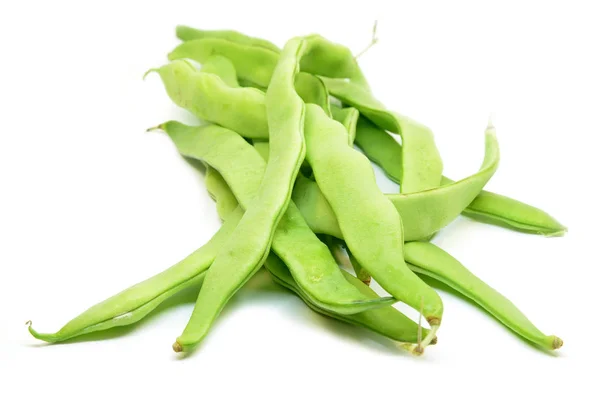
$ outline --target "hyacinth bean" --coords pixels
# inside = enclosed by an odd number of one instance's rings
[[[358,84],[340,79],[322,77],[330,94],[338,99],[343,103],[356,108],[359,112],[378,126],[383,129],[400,135],[403,143],[403,155],[399,158],[402,168],[400,187],[401,193],[411,193],[429,189],[440,186],[443,164],[432,133],[427,127],[405,116],[387,110],[384,105],[374,98],[371,92]]]
[[[432,326],[432,331],[422,344],[427,346],[442,321],[443,305],[438,294],[413,273],[405,264],[403,258],[403,246],[404,242],[401,219],[391,203],[378,188],[369,160],[360,153],[347,145],[347,133],[342,125],[328,117],[318,105],[306,104],[305,136],[307,145],[307,159],[313,170],[315,178],[324,195],[336,214],[343,235],[348,247],[359,262],[385,290],[393,296],[417,310],[421,310],[426,320]],[[420,344],[416,349],[422,349]]]
[[[462,214],[473,218],[481,222],[495,224],[522,232],[539,234],[549,236],[561,236],[568,229],[547,213],[535,207],[514,199],[484,190],[482,190],[468,206],[463,210]],[[398,160],[402,155],[401,145],[386,132],[361,117],[358,122],[356,132],[356,143],[370,160],[380,166],[390,179],[398,183],[401,178],[402,169]],[[396,203],[396,207],[400,208],[401,195],[388,195],[392,201]],[[442,177],[442,186],[449,185],[456,182],[446,177]],[[411,235],[410,222],[405,220],[405,229],[407,237]],[[318,201],[318,197],[313,200]]]
[[[227,58],[223,56],[218,55],[214,55],[209,57],[206,62],[202,64],[201,72],[214,74],[220,77],[224,83],[231,87],[235,88],[240,87],[238,80],[236,71],[232,62]]]
[[[267,40],[248,36],[232,30],[202,30],[182,25],[178,25],[176,28],[176,35],[180,40],[185,41],[208,38],[212,38],[223,39],[237,43],[266,48],[272,51],[278,52],[281,50],[276,45]]]
[[[336,106],[330,106],[333,119],[337,121],[343,125],[348,133],[349,140],[349,144],[353,145],[356,137],[357,129],[357,125],[359,118],[359,112],[355,108],[349,107],[344,108],[340,108]]]
[[[318,36],[314,35],[309,38],[294,38],[287,42],[279,58],[265,96],[265,102],[268,122],[270,155],[262,180],[251,203],[245,206],[246,211],[230,238],[219,253],[205,276],[204,287],[200,291],[197,302],[189,322],[181,335],[173,345],[175,352],[193,348],[206,336],[212,324],[228,301],[262,265],[268,256],[273,238],[279,222],[286,212],[291,198],[294,182],[304,159],[305,149],[303,134],[304,112],[304,104],[296,92],[295,83],[301,60],[315,58],[314,65],[309,63],[313,69],[306,70],[333,77],[350,77],[350,71],[346,72],[344,60],[344,47],[338,46]]]
[[[254,86],[267,88],[281,52],[277,46],[263,39],[247,36],[238,32],[224,31],[206,31],[185,27],[177,27],[177,34],[184,42],[174,49],[168,56],[170,60],[187,58],[202,63],[210,56],[214,54],[224,55],[231,59],[238,71],[239,78]],[[345,78],[368,90],[368,84],[355,58],[348,48],[331,42],[318,35],[309,35],[304,38],[311,43],[300,62],[301,70],[308,73],[340,78]]]
[[[186,61],[176,60],[157,69],[150,69],[147,73],[156,72],[160,75],[168,95],[175,104],[189,111],[199,118],[234,130],[244,137],[269,139],[269,131],[266,117],[265,100],[265,95],[258,90],[251,88],[242,88],[230,87],[216,74],[199,71]]]
[[[29,331],[35,338],[50,342],[60,342],[81,335],[120,326],[132,324],[142,319],[166,299],[187,288],[201,284],[204,278],[206,270],[210,267],[219,250],[227,240],[237,225],[243,213],[242,209],[234,209],[227,218],[217,233],[204,245],[181,261],[164,271],[121,292],[93,306],[70,321],[56,333],[39,333],[33,329],[29,322]]]
[[[294,203],[290,202],[287,210],[280,221],[273,239],[272,250],[286,263],[297,282],[320,305],[327,310],[346,314],[358,312],[382,305],[389,305],[395,301],[391,298],[383,298],[373,301],[363,295],[345,281],[328,249],[308,227]],[[234,132],[217,126],[189,127],[177,122],[169,122],[160,126],[167,133],[183,156],[204,161],[219,172],[233,192],[242,207],[252,203],[258,190],[265,171],[265,161],[252,146]]]
[[[272,252],[264,263],[265,267],[277,283],[297,294],[311,309],[326,316],[348,323],[361,326],[386,337],[401,342],[414,343],[418,342],[418,325],[396,309],[390,306],[372,309],[358,313],[345,315],[325,310],[307,293],[297,283],[283,262]],[[220,217],[225,220],[230,212],[238,206],[235,196],[219,173],[208,166],[206,178],[207,188],[217,204],[217,210]],[[374,291],[362,284],[361,280],[342,270],[343,277],[364,295],[373,299],[378,299],[378,295]],[[425,337],[428,332],[427,328],[422,330]]]
[[[495,317],[506,326],[522,337],[543,348],[552,350],[560,348],[563,343],[561,339],[553,335],[544,335],[512,302],[478,278],[453,257],[442,249],[430,243],[424,242],[410,242],[405,245],[404,250],[405,259],[410,268],[414,271],[436,279],[454,289],[466,297],[472,300]]]

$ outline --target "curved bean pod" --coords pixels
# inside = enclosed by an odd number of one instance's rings
[[[34,330],[29,321],[29,331],[35,338],[50,342],[60,342],[81,335],[120,326],[132,324],[142,319],[167,298],[186,288],[200,284],[204,278],[205,273],[212,263],[218,251],[234,230],[242,215],[243,211],[239,209],[232,212],[216,234],[203,246],[170,268],[115,295],[91,307],[70,321],[55,333],[40,333]]]
[[[482,191],[469,205],[469,206],[461,213],[478,221],[501,226],[527,233],[539,234],[550,237],[554,237],[563,236],[568,229],[549,214],[540,209],[514,199],[494,193],[486,191]],[[447,177],[442,183],[451,182]]]
[[[359,85],[345,80],[322,77],[330,94],[343,102],[359,110],[359,112],[381,128],[400,135],[403,143],[403,154],[401,158],[402,171],[400,183],[400,192],[405,193],[416,192],[438,187],[441,181],[443,164],[432,133],[427,127],[405,116],[386,110],[384,105],[377,101],[368,90]]]
[[[310,296],[304,293],[295,283],[288,270],[278,257],[271,254],[265,263],[265,266],[274,279],[274,281],[297,294],[312,310],[332,318],[351,324],[361,326],[386,337],[396,341],[410,343],[419,343],[418,325],[399,311],[391,306],[374,309],[354,314],[344,315],[326,311],[314,304]],[[358,279],[345,271],[341,270],[345,278],[364,294],[372,296],[374,300],[378,295],[372,290]],[[423,336],[426,338],[430,330],[422,329]],[[437,340],[435,337],[431,344],[435,344]]]
[[[374,301],[366,297],[345,281],[328,249],[308,227],[294,203],[290,202],[276,229],[271,248],[289,267],[297,283],[320,305],[327,310],[347,314],[359,312],[379,306],[392,304],[395,300],[391,298],[384,298]],[[217,170],[227,183],[242,207],[253,204],[265,171],[265,161],[252,146],[234,132],[217,126],[191,127],[172,121],[161,126],[167,133],[183,156],[202,160]]]
[[[547,236],[562,236],[568,229],[550,215],[542,210],[517,200],[488,191],[482,190],[468,206],[462,211],[462,215],[470,217],[478,221],[510,228],[521,232],[539,234]],[[402,155],[401,145],[388,133],[361,117],[357,125],[356,143],[370,160],[380,166],[391,180],[398,183],[401,178],[402,167],[399,160]],[[407,237],[412,234],[409,220],[404,220],[405,230]],[[393,202],[400,206],[401,195],[388,195]],[[456,182],[448,178],[442,176],[442,185],[448,185]],[[337,230],[333,225],[331,230]]]
[[[236,31],[228,30],[202,30],[182,25],[178,25],[176,28],[176,35],[180,40],[185,41],[208,38],[212,38],[223,39],[237,43],[260,47],[273,51],[278,52],[280,51],[279,47],[267,40],[248,36]]]
[[[402,247],[404,243],[401,219],[391,203],[380,191],[376,183],[371,165],[367,158],[347,145],[348,135],[342,125],[328,117],[319,106],[306,104],[305,134],[307,149],[307,159],[312,168],[317,182],[327,200],[331,205],[337,217],[346,243],[359,262],[377,281],[381,286],[393,296],[417,310],[421,310],[427,321],[432,326],[432,331],[424,341],[422,345],[427,346],[441,322],[443,311],[443,304],[438,294],[413,273],[404,263]],[[416,351],[423,350],[419,344]]]
[[[478,278],[453,257],[442,249],[430,243],[422,242],[411,242],[404,245],[405,260],[413,271],[426,275],[438,280],[454,289],[463,295],[472,300],[495,317],[506,326],[522,337],[546,349],[559,349],[563,343],[561,339],[553,335],[548,336],[541,332],[512,302]]]
[[[201,72],[214,74],[220,77],[224,83],[231,87],[236,88],[240,87],[238,80],[236,71],[232,62],[227,58],[223,56],[217,55],[212,55],[203,63],[201,68]]]
[[[205,73],[197,70],[187,62],[179,60],[172,62],[157,69],[151,69],[146,73],[157,72],[160,76],[167,92],[172,101],[179,106],[186,109],[199,118],[234,130],[245,137],[266,139],[270,136],[266,116],[265,95],[258,90],[251,88],[234,88],[229,86],[218,76],[212,73]]]
[[[351,107],[341,108],[335,106],[331,106],[331,111],[333,119],[337,121],[343,125],[348,133],[349,140],[349,144],[353,145],[356,137],[357,129],[357,125],[359,118],[360,114],[357,109]]]
[[[218,254],[205,277],[204,286],[200,291],[193,313],[186,327],[173,345],[173,349],[177,352],[193,348],[207,335],[214,321],[231,297],[258,271],[269,254],[272,242],[280,220],[285,214],[290,201],[293,185],[305,155],[305,147],[302,132],[303,115],[304,111],[302,102],[295,93],[294,82],[302,53],[310,48],[303,39],[293,39],[285,46],[273,75],[273,84],[269,85],[265,99],[269,129],[270,155],[262,181],[251,203],[246,206],[246,211],[227,243]]]
[[[265,267],[277,283],[297,294],[311,309],[326,316],[348,323],[361,326],[391,339],[402,342],[418,343],[418,325],[413,321],[391,306],[373,309],[358,313],[345,315],[325,310],[307,293],[298,285],[284,263],[275,254],[271,253],[265,262]],[[206,177],[207,188],[217,204],[219,216],[224,220],[238,204],[233,193],[226,182],[218,172],[209,167]],[[374,291],[362,284],[360,280],[342,270],[343,277],[364,295],[372,299],[379,299],[378,295]],[[428,332],[427,328],[422,330],[425,337]]]
[[[205,31],[200,38],[185,41],[173,50],[168,56],[170,60],[187,58],[202,63],[212,54],[226,55],[233,62],[240,78],[256,86],[268,87],[272,75],[281,52],[274,44],[264,45],[264,40],[251,37],[238,33],[232,34],[220,32],[213,34],[209,34]],[[332,43],[319,35],[314,34],[304,37],[305,41],[310,43],[300,62],[301,70],[308,73],[337,78],[346,78],[358,85],[368,90],[368,84],[353,55],[348,48],[341,45]]]
[[[234,65],[239,78],[249,80],[261,86],[267,87],[268,86],[275,68],[279,59],[279,54],[263,47],[257,46],[240,44],[236,42],[218,38],[205,38],[183,42],[177,47],[167,56],[170,61],[181,59],[191,59],[200,63],[204,63],[213,55],[219,55],[229,58]]]
[[[443,228],[459,215],[473,200],[477,196],[496,170],[499,160],[498,144],[492,126],[486,132],[486,147],[485,156],[479,172],[459,181],[433,189],[409,194],[386,194],[388,199],[394,206],[401,217],[404,229],[404,237],[406,241],[422,240]],[[337,222],[335,214],[317,183],[306,178],[299,178],[294,189],[293,197],[308,224],[320,232],[340,238],[340,228]]]

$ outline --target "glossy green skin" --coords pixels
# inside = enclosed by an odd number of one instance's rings
[[[284,263],[272,252],[264,263],[265,267],[273,277],[274,281],[297,294],[311,309],[326,316],[348,323],[364,327],[384,336],[400,342],[416,343],[418,339],[418,325],[393,307],[389,306],[365,311],[358,313],[345,315],[323,309],[318,302],[298,285]],[[207,188],[216,202],[219,215],[222,219],[226,219],[232,211],[236,209],[238,204],[234,195],[218,172],[209,167],[206,177]],[[369,299],[379,299],[378,295],[372,290],[364,285],[359,279],[342,270],[343,274],[347,281]],[[423,335],[427,335],[428,330],[422,329]]]
[[[265,100],[265,95],[258,90],[251,88],[240,88],[230,87],[218,76],[213,73],[206,73],[197,70],[187,62],[179,60],[149,71],[158,72],[169,96],[175,104],[189,111],[200,119],[220,125],[234,130],[242,136],[250,138],[269,138],[269,132],[266,115]]]
[[[279,223],[274,235],[271,249],[287,264],[298,284],[324,309],[345,314],[355,313],[379,306],[392,304],[395,300],[388,298],[383,298],[374,301],[366,297],[345,281],[328,249],[309,228],[294,203],[290,202],[286,211]],[[244,207],[251,205],[256,196],[265,172],[265,161],[254,148],[236,133],[217,126],[189,127],[176,122],[168,122],[163,127],[175,144],[180,153],[184,156],[204,161],[219,172],[233,191],[240,204]]]
[[[413,273],[405,264],[403,258],[403,246],[404,242],[401,219],[394,207],[378,188],[370,162],[366,157],[348,145],[348,134],[342,125],[328,117],[319,106],[307,103],[305,126],[304,130],[307,148],[307,159],[313,170],[315,178],[324,195],[336,214],[343,235],[348,247],[359,262],[385,290],[393,296],[417,310],[421,308],[426,319],[432,325],[440,325],[443,311],[443,304],[438,294]]]
[[[201,30],[182,25],[178,25],[176,28],[176,35],[180,40],[185,41],[208,38],[212,38],[223,39],[242,44],[260,47],[273,51],[278,52],[280,51],[279,47],[269,41],[262,39],[248,36],[232,30]]]
[[[427,242],[410,242],[405,245],[404,250],[405,259],[413,271],[423,274],[438,280],[454,289],[466,297],[472,300],[495,317],[506,326],[522,337],[539,346],[546,349],[556,349],[562,347],[562,340],[554,335],[544,335],[512,302],[478,278],[453,257],[439,247]]]
[[[568,229],[547,213],[539,209],[514,199],[494,193],[482,190],[461,213],[481,222],[495,224],[522,232],[538,234],[549,236],[561,236]],[[399,160],[402,155],[401,145],[389,134],[361,117],[358,122],[356,136],[356,143],[370,160],[380,166],[392,181],[398,182],[401,178],[402,168]],[[415,239],[421,234],[415,235],[410,228],[411,223],[403,218],[404,222],[406,235]],[[392,201],[396,203],[397,208],[401,207],[401,195],[388,195]],[[442,176],[442,185],[448,185],[456,182],[448,178]],[[333,225],[331,230],[338,230]]]
[[[231,212],[220,229],[206,244],[172,267],[109,298],[93,306],[70,321],[56,333],[38,333],[29,325],[29,330],[34,337],[49,342],[60,342],[81,335],[110,328],[132,324],[142,319],[167,298],[186,288],[199,285],[203,281],[205,273],[212,263],[219,250],[227,240],[244,212],[240,208]]]
[[[330,94],[343,102],[359,110],[359,112],[381,128],[400,135],[403,143],[403,155],[399,160],[402,166],[402,173],[400,183],[400,192],[405,193],[418,192],[440,186],[443,164],[432,133],[427,127],[405,116],[387,110],[383,104],[376,100],[368,90],[355,83],[339,79],[334,79],[323,77],[324,81]]]

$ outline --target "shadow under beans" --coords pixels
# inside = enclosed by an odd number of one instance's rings
[[[559,357],[558,351],[545,349],[530,341],[506,326],[492,314],[487,311],[471,299],[456,290],[436,279],[422,274],[417,274],[420,278],[433,288],[453,296],[460,299],[484,314],[498,325],[509,332],[517,339],[524,342],[535,349],[537,351],[549,356],[555,357]]]

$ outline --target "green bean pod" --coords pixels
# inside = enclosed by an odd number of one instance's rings
[[[494,224],[522,232],[538,234],[549,236],[562,236],[568,229],[550,215],[542,210],[517,200],[484,190],[482,190],[469,204],[462,212],[462,214],[484,223]],[[402,147],[393,137],[367,120],[361,117],[357,125],[356,134],[356,143],[371,161],[379,165],[391,180],[397,183],[401,180],[402,169],[400,160],[402,155]],[[409,239],[420,239],[422,233],[412,233],[410,220],[404,219],[405,231]],[[397,208],[401,207],[401,195],[388,195]],[[443,176],[441,185],[448,185],[456,182]],[[333,230],[337,229],[332,226]]]
[[[176,28],[176,36],[183,41],[187,41],[208,38],[224,39],[229,41],[252,46],[262,47],[272,51],[279,52],[280,50],[278,46],[267,40],[248,36],[233,30],[202,30],[182,25],[178,25]]]
[[[297,284],[294,278],[285,265],[275,254],[271,253],[265,262],[265,267],[272,276],[274,281],[297,294],[311,309],[326,316],[348,323],[361,326],[379,334],[399,342],[418,343],[419,339],[419,328],[416,323],[391,306],[372,309],[358,313],[345,315],[325,310],[312,297]],[[207,167],[206,179],[207,189],[216,202],[219,215],[223,220],[237,207],[238,203],[233,193],[222,176],[211,167]],[[359,280],[348,273],[342,270],[345,279],[364,295],[372,299],[379,299],[378,295]],[[424,337],[428,334],[428,329],[421,329]]]
[[[306,104],[305,136],[307,145],[307,159],[312,168],[317,182],[327,200],[331,205],[338,219],[345,241],[353,254],[359,262],[385,290],[393,296],[417,310],[421,310],[432,330],[428,337],[433,337],[441,322],[443,311],[443,305],[439,295],[412,272],[404,262],[402,249],[404,242],[401,219],[391,202],[383,195],[377,186],[371,165],[367,158],[347,144],[348,135],[342,125],[328,117],[318,105]],[[431,339],[426,339],[422,346],[427,346]],[[416,349],[423,349],[420,344]]]
[[[501,226],[522,232],[535,234],[539,234],[550,237],[554,237],[563,236],[568,229],[549,214],[542,210],[517,200],[491,192],[486,191],[482,191],[469,205],[461,214],[472,218],[478,221]],[[453,182],[445,178],[442,183]]]
[[[191,39],[195,33],[190,34],[189,28],[182,28],[182,35],[186,37],[185,41],[173,50],[168,56],[170,60],[181,59],[192,59],[202,64],[209,56],[216,54],[228,57],[234,64],[240,78],[257,87],[268,87],[273,72],[277,63],[277,59],[281,52],[275,45],[262,39],[247,36],[237,32],[225,31],[198,31],[198,39]],[[305,37],[304,40],[310,43],[300,62],[301,70],[308,73],[338,78],[346,78],[358,85],[368,90],[368,84],[355,58],[348,48],[330,42],[319,35],[314,34]]]
[[[548,336],[541,332],[512,302],[478,278],[453,257],[442,249],[430,243],[422,242],[410,242],[405,245],[404,250],[405,260],[413,271],[426,275],[442,282],[476,303],[495,317],[506,326],[522,337],[543,348],[552,350],[560,348],[563,343],[561,339],[553,335]]]
[[[132,324],[142,319],[162,302],[171,296],[189,287],[196,286],[202,283],[206,271],[210,266],[219,250],[235,228],[243,212],[241,209],[232,212],[216,234],[203,246],[170,268],[115,295],[91,307],[70,321],[55,333],[39,333],[33,329],[30,322],[28,322],[30,332],[35,338],[50,342],[59,342],[82,335],[115,327]]]
[[[272,242],[279,223],[286,212],[290,201],[294,182],[304,159],[305,149],[302,131],[303,105],[300,99],[295,104],[293,96],[288,95],[288,90],[297,97],[294,86],[295,75],[299,67],[299,51],[306,45],[303,39],[289,41],[284,50],[273,75],[274,81],[269,87],[265,96],[269,133],[271,155],[264,172],[264,176],[256,194],[230,238],[219,253],[205,276],[204,287],[200,291],[193,313],[185,329],[173,345],[173,349],[177,352],[193,348],[206,336],[219,313],[229,300],[263,264],[269,254]]]
[[[237,73],[232,62],[227,58],[223,56],[219,55],[212,55],[203,63],[201,68],[201,72],[214,74],[220,77],[225,84],[233,88],[239,88],[240,86],[238,82]]]
[[[175,104],[189,111],[199,118],[234,130],[245,137],[269,139],[269,131],[266,117],[265,96],[261,91],[251,88],[236,88],[228,86],[221,78],[213,73],[206,73],[197,70],[187,62],[180,60],[172,62],[157,69],[151,69],[147,72],[158,72],[169,96]]]
[[[370,91],[359,85],[345,80],[322,77],[330,94],[344,103],[357,109],[363,115],[379,127],[383,129],[400,135],[403,143],[403,155],[397,160],[401,162],[402,170],[399,190],[403,193],[412,193],[438,187],[441,181],[443,164],[431,130],[419,123],[405,116],[387,110],[384,105],[375,99]]]
[[[357,125],[359,118],[359,113],[357,109],[351,107],[341,108],[335,106],[331,106],[331,111],[333,119],[337,121],[343,125],[348,133],[349,145],[353,145],[356,138],[357,129]]]
[[[311,295],[324,309],[345,314],[350,314],[393,303],[393,298],[382,298],[374,301],[366,297],[345,281],[328,249],[308,227],[294,203],[290,202],[276,229],[271,248],[287,265],[301,288]],[[177,122],[167,122],[160,127],[167,133],[183,156],[200,160],[215,168],[225,180],[235,195],[242,207],[246,208],[255,198],[265,172],[265,161],[251,145],[234,132],[217,126],[189,127]]]

